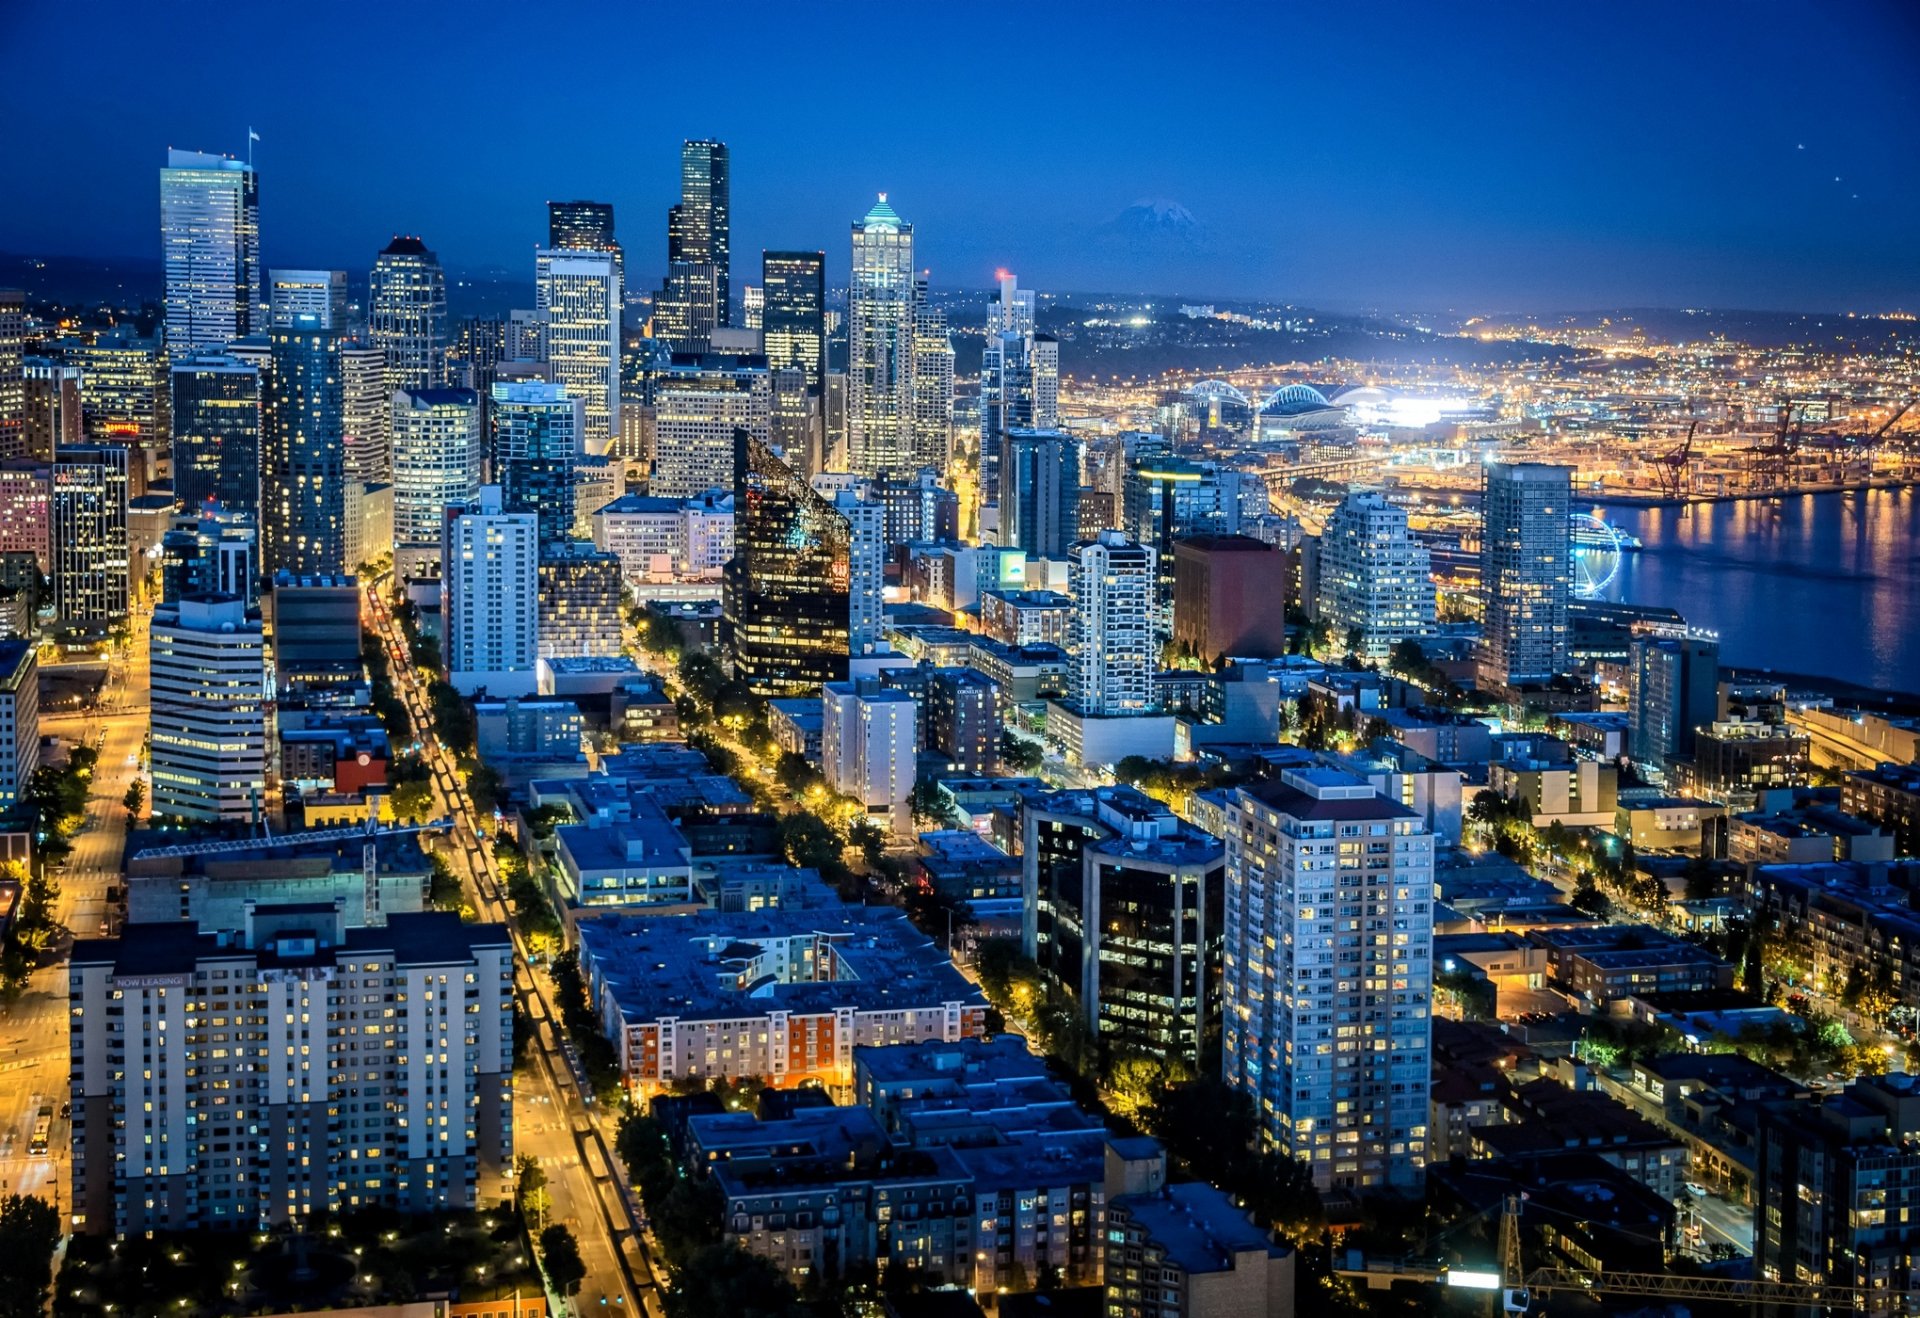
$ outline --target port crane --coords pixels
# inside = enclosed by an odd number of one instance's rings
[[[1652,458],[1656,479],[1663,497],[1670,499],[1684,499],[1691,491],[1691,460],[1694,437],[1699,423],[1697,419],[1690,419],[1684,438],[1677,448]]]

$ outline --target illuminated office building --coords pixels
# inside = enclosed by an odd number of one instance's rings
[[[24,456],[25,387],[24,380],[25,314],[25,293],[16,289],[0,289],[0,458]]]
[[[730,157],[727,145],[715,141],[690,140],[683,143],[681,161],[681,201],[669,213],[669,261],[710,266],[712,270],[710,327],[732,326],[730,268]]]
[[[161,604],[175,605],[190,595],[232,595],[251,606],[258,600],[258,531],[251,517],[238,511],[212,506],[175,514],[161,541]]]
[[[68,448],[50,467],[49,540],[54,607],[63,624],[101,629],[125,617],[128,608],[129,560],[127,525],[128,497],[128,450],[116,445]]]
[[[1570,669],[1571,521],[1571,467],[1537,463],[1490,463],[1485,466],[1482,577],[1485,617],[1478,666],[1482,682],[1510,687],[1545,683]]]
[[[611,253],[624,283],[624,255],[615,235],[614,209],[611,203],[588,201],[548,202],[549,222],[549,249],[576,250]]]
[[[84,442],[83,408],[79,368],[51,358],[29,355],[24,359],[23,370],[26,401],[22,456],[50,461],[58,452]]]
[[[917,284],[913,261],[913,226],[901,220],[882,194],[877,204],[852,228],[852,265],[848,318],[848,469],[866,476],[915,468],[914,338]]]
[[[441,543],[446,508],[474,503],[482,487],[485,450],[480,430],[479,401],[474,391],[463,389],[395,390],[391,403],[393,446],[393,534],[397,554],[404,547],[410,554],[432,556]]]
[[[417,237],[397,235],[377,257],[369,281],[368,324],[371,341],[385,352],[392,389],[435,388],[446,382],[449,333],[445,276],[436,255]]]
[[[979,487],[987,497],[996,496],[1002,487],[1000,461],[1005,434],[1014,429],[1052,430],[1058,427],[1058,344],[1052,337],[1035,332],[1035,292],[1020,288],[1014,275],[1002,272],[989,302],[981,370]]]
[[[848,536],[848,642],[851,655],[867,655],[880,649],[884,627],[885,507],[879,500],[873,482],[845,473],[817,473],[809,481],[815,492],[832,501],[833,508],[846,523]]]
[[[169,372],[171,401],[173,482],[177,507],[192,512],[213,503],[257,519],[260,513],[263,409],[260,372],[253,365],[215,350],[176,358]]]
[[[916,281],[912,328],[912,435],[910,449],[913,467],[930,467],[943,474],[947,471],[950,458],[954,411],[955,352],[947,329],[945,312],[930,302],[925,278]]]
[[[582,452],[603,454],[620,432],[620,372],[622,284],[617,261],[612,253],[544,249],[536,255],[536,285],[538,308],[545,316],[547,357],[555,378],[582,407]]]
[[[36,644],[28,639],[0,640],[0,809],[11,810],[16,807],[34,775],[40,759],[39,698],[39,669]]]
[[[1328,518],[1319,543],[1318,597],[1315,605],[1319,618],[1329,624],[1335,645],[1344,645],[1357,637],[1356,653],[1368,660],[1385,661],[1400,642],[1432,636],[1435,627],[1436,599],[1428,549],[1409,532],[1406,510],[1389,503],[1378,491],[1350,492]]]
[[[742,328],[756,332],[762,332],[764,328],[764,312],[765,300],[764,289],[759,286],[750,285],[742,288]]]
[[[1064,560],[1070,546],[1079,540],[1079,442],[1063,432],[1017,429],[1006,432],[999,498],[1000,519],[999,544],[1023,550],[1029,557]]]
[[[288,571],[296,575],[336,575],[347,571],[347,503],[346,450],[340,353],[343,337],[337,332],[303,324],[271,330],[271,375],[267,386],[261,464],[261,525],[264,575]]]
[[[492,478],[501,488],[505,506],[512,511],[534,513],[538,518],[541,544],[571,538],[577,515],[578,473],[582,408],[562,384],[533,380],[495,382],[491,395]]]
[[[269,715],[265,640],[260,619],[248,617],[245,599],[229,595],[190,595],[154,610],[151,631],[151,680],[150,749],[153,814],[195,820],[257,822],[264,807]]]
[[[762,359],[714,354],[676,355],[671,365],[656,377],[653,395],[653,457],[647,491],[654,496],[689,499],[713,487],[730,488],[733,482],[734,435],[742,430],[760,444],[771,441],[771,380]]]
[[[160,172],[161,237],[165,286],[165,337],[170,351],[181,353],[221,347],[260,328],[265,312],[260,253],[258,180],[252,165],[230,157],[174,149]]]
[[[808,391],[819,394],[826,369],[827,337],[825,327],[825,260],[823,252],[763,252],[762,275],[763,294],[762,327],[764,351],[770,370],[798,367],[804,372]]]
[[[347,471],[349,480],[365,485],[389,484],[392,479],[392,387],[384,350],[371,344],[351,343],[343,344],[340,355]]]
[[[63,360],[79,369],[84,434],[90,443],[120,443],[145,452],[164,446],[169,433],[167,354],[161,339],[139,337],[128,324],[98,334],[89,342],[64,341],[59,345]]]
[[[742,434],[736,437],[735,482],[735,555],[725,569],[723,584],[723,637],[738,676],[756,693],[770,696],[813,694],[826,682],[843,680],[848,672],[849,630],[850,527],[830,499],[816,492],[763,442]]]
[[[345,332],[348,328],[346,272],[342,270],[311,270],[273,269],[268,274],[270,326],[289,327],[302,323],[296,318],[309,315],[316,318],[308,323],[321,328]]]

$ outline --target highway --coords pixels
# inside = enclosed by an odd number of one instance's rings
[[[652,1318],[664,1315],[660,1290],[627,1196],[614,1168],[613,1150],[565,1050],[549,986],[530,972],[525,942],[512,923],[491,851],[474,832],[478,821],[450,754],[433,735],[424,681],[412,663],[405,638],[375,583],[369,583],[363,612],[387,647],[396,695],[407,705],[432,776],[436,817],[453,820],[442,853],[453,866],[481,918],[509,926],[516,947],[516,995],[523,1012],[534,1021],[537,1034],[526,1065],[517,1072],[514,1093],[515,1154],[533,1156],[546,1173],[552,1204],[550,1220],[568,1225],[577,1237],[588,1274],[575,1299],[576,1309],[637,1312],[636,1298]]]

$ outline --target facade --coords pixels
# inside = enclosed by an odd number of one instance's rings
[[[369,281],[368,326],[370,338],[385,354],[390,389],[431,389],[443,387],[447,384],[447,354],[450,342],[445,276],[436,256],[418,237],[396,236],[376,258]]]
[[[1279,780],[1236,788],[1227,802],[1223,991],[1224,1076],[1253,1100],[1263,1143],[1307,1164],[1320,1187],[1417,1186],[1426,1161],[1429,1112],[1433,909],[1433,841],[1413,811],[1381,797],[1367,781],[1332,769],[1285,771]]]
[[[165,323],[167,347],[175,354],[219,348],[258,329],[265,308],[260,255],[258,180],[252,165],[227,156],[170,149],[167,166],[160,171],[161,240],[165,283]]]
[[[343,413],[347,450],[347,472],[349,480],[365,485],[390,484],[393,480],[393,392],[383,347],[355,342],[342,345],[340,356]]]
[[[684,141],[681,156],[681,201],[670,209],[668,231],[669,303],[678,301],[684,309],[662,336],[677,343],[703,344],[713,329],[732,326],[730,267],[730,154],[725,144],[706,140]]]
[[[1569,669],[1571,573],[1571,468],[1537,463],[1489,463],[1486,468],[1483,502],[1482,589],[1486,607],[1479,667],[1483,683],[1512,687],[1546,682]]]
[[[539,605],[539,651],[540,657],[619,656],[622,645],[622,572],[619,557],[597,549],[589,542],[543,540],[538,567]]]
[[[1400,641],[1429,638],[1435,629],[1436,597],[1428,549],[1409,532],[1406,513],[1375,490],[1350,493],[1330,516],[1320,539],[1317,612],[1331,627],[1336,646],[1358,633],[1357,654],[1371,661],[1386,661]]]
[[[303,323],[270,331],[272,372],[267,393],[261,472],[261,525],[264,568],[267,572],[289,571],[301,575],[337,575],[347,571],[347,508],[344,398],[340,368],[341,334]]]
[[[743,434],[736,436],[735,485],[735,555],[724,570],[722,639],[738,676],[760,695],[809,695],[824,683],[843,680],[848,671],[849,644],[851,532],[846,519],[765,445]]]
[[[909,802],[916,776],[918,706],[908,693],[866,682],[828,682],[822,688],[821,768],[831,789],[862,803],[869,815],[896,833],[905,833],[909,820]]]
[[[293,327],[301,316],[313,317],[309,323],[321,328],[344,332],[349,329],[347,317],[347,283],[345,270],[311,270],[275,269],[268,272],[268,326]]]
[[[447,509],[442,542],[442,592],[443,650],[450,682],[466,696],[484,688],[494,698],[535,694],[539,631],[538,602],[538,527],[534,514],[505,512],[498,486],[483,486],[473,504]]]
[[[80,368],[49,358],[29,355],[23,363],[25,406],[21,455],[50,461],[57,453],[84,441],[84,425]]]
[[[25,457],[24,432],[26,401],[24,374],[25,320],[25,295],[22,290],[0,288],[0,458]]]
[[[1174,542],[1173,638],[1177,647],[1207,663],[1225,655],[1238,658],[1268,658],[1282,656],[1287,649],[1285,579],[1287,559],[1270,545],[1250,536],[1197,535]]]
[[[653,448],[648,490],[652,496],[687,499],[716,486],[731,488],[734,434],[738,430],[763,443],[770,441],[772,393],[770,376],[761,358],[679,354],[655,382],[653,398]]]
[[[1059,358],[1057,340],[1035,331],[1035,292],[1019,288],[1013,275],[1003,273],[989,304],[981,371],[980,400],[979,473],[980,489],[998,496],[1002,489],[1001,461],[1005,436],[1015,428],[1049,431],[1058,426]]]
[[[562,384],[534,380],[499,381],[492,385],[490,414],[493,481],[501,486],[506,507],[515,511],[536,513],[543,543],[571,538],[577,514],[577,465],[582,452],[583,409]]]
[[[812,489],[831,500],[835,511],[847,523],[849,538],[848,615],[850,655],[867,655],[881,648],[884,619],[883,596],[886,545],[884,537],[885,509],[877,500],[872,483],[841,473],[819,473],[811,480]]]
[[[925,702],[926,748],[944,756],[951,770],[974,775],[992,774],[999,769],[999,742],[1003,730],[998,689],[990,679],[969,667],[939,668],[929,674]]]
[[[912,225],[901,220],[883,196],[853,229],[848,321],[848,469],[866,475],[914,467],[914,340],[916,289]]]
[[[196,511],[212,503],[257,519],[261,511],[261,475],[263,424],[262,377],[257,367],[227,354],[211,351],[176,356],[169,372],[173,475],[176,504],[184,511]]]
[[[129,596],[128,501],[128,450],[116,444],[70,449],[51,465],[48,504],[48,536],[54,606],[62,625],[101,629],[126,616]]]
[[[168,355],[162,339],[139,337],[128,324],[95,335],[90,342],[61,342],[62,358],[79,369],[84,432],[90,443],[121,443],[144,453],[162,446],[169,436],[168,379]]]
[[[176,513],[161,540],[161,603],[174,604],[188,595],[223,594],[238,596],[251,605],[257,597],[258,533],[251,518],[215,507],[196,513]]]
[[[1144,1184],[1128,1184],[1133,1178],[1116,1171],[1118,1141],[1110,1148],[1103,1265],[1107,1318],[1292,1318],[1295,1312],[1295,1257],[1225,1193],[1201,1181],[1165,1185],[1163,1153]]]
[[[955,352],[947,328],[945,311],[933,304],[928,295],[928,284],[924,274],[914,285],[911,346],[912,360],[910,467],[930,467],[943,474],[949,466],[955,405]]]
[[[1630,645],[1630,754],[1637,763],[1663,768],[1670,759],[1691,756],[1695,750],[1697,728],[1713,723],[1717,709],[1719,670],[1718,643],[1712,639],[1692,637],[1638,637]]]
[[[269,716],[266,648],[260,620],[248,619],[245,601],[235,596],[191,596],[155,610],[151,630],[152,691],[149,734],[152,776],[151,813],[202,821],[258,821],[264,808]]]
[[[620,433],[620,369],[622,286],[620,263],[613,253],[562,250],[544,250],[536,254],[536,306],[545,316],[547,357],[554,377],[581,405],[581,452],[603,454]]]
[[[709,489],[693,499],[671,499],[627,494],[597,509],[591,517],[593,543],[618,557],[629,580],[654,582],[701,580],[718,580],[734,553],[734,521],[732,492]]]
[[[1072,598],[1057,592],[1038,590],[994,589],[979,592],[980,629],[988,636],[1010,646],[1042,644],[1064,647],[1068,640],[1073,608]]]
[[[1063,432],[1014,428],[1003,432],[998,502],[1000,522],[999,543],[1022,550],[1030,557],[1058,560],[1066,558],[1069,547],[1079,539],[1080,467],[1079,442]]]
[[[826,370],[827,336],[825,326],[826,285],[823,252],[763,252],[762,277],[763,294],[762,329],[765,354],[770,371],[796,367],[803,371],[808,393],[819,395]]]
[[[283,574],[276,576],[265,602],[267,619],[271,629],[275,691],[282,706],[337,704],[361,707],[370,697],[361,655],[360,611],[362,600],[358,583],[354,577],[297,578]]]
[[[335,908],[308,903],[254,908],[242,941],[223,944],[191,923],[130,924],[119,939],[81,941],[71,956],[73,1165],[72,1202],[78,1230],[123,1237],[153,1231],[224,1229],[250,1232],[375,1205],[408,1212],[478,1207],[479,1178],[511,1166],[512,947],[503,925],[463,924],[449,913],[396,914],[382,927],[346,927]],[[237,1031],[201,1028],[208,1015],[235,1020]]]
[[[612,253],[624,279],[624,256],[615,234],[614,206],[610,203],[587,201],[548,202],[549,230],[548,248],[556,250],[578,250]],[[469,382],[468,387],[481,388],[479,384]]]
[[[1887,763],[1870,770],[1855,771],[1846,775],[1841,784],[1841,806],[1845,813],[1880,824],[1893,834],[1897,850],[1904,855],[1920,855],[1920,766],[1903,766]]]
[[[1145,714],[1153,708],[1152,677],[1157,668],[1158,648],[1152,624],[1156,561],[1154,549],[1131,542],[1121,532],[1109,531],[1096,540],[1077,543],[1068,551],[1069,591],[1074,607],[1068,648],[1075,666],[1070,698],[1077,713],[1090,716]]]
[[[393,448],[393,536],[396,547],[439,547],[446,509],[469,504],[478,499],[483,473],[484,447],[480,430],[480,406],[477,394],[467,389],[424,388],[396,390],[391,396],[390,416]]]
[[[39,765],[40,740],[39,721],[39,670],[36,648],[29,640],[0,640],[0,810],[11,810],[20,803],[22,794]]]

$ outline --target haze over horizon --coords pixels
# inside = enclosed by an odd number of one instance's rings
[[[1230,5],[1172,19],[1162,7],[1062,8],[996,28],[959,13],[903,12],[879,35],[849,12],[729,9],[716,57],[682,57],[656,15],[474,5],[461,23],[352,2],[312,16],[268,9],[250,24],[219,23],[223,8],[194,3],[157,11],[113,2],[76,45],[68,9],[26,0],[1,23],[17,75],[14,177],[37,180],[41,201],[0,215],[0,251],[119,258],[157,255],[157,173],[169,145],[244,154],[249,126],[259,133],[264,257],[269,265],[365,268],[394,232],[420,233],[452,270],[530,269],[550,198],[611,200],[635,285],[657,281],[682,138],[712,136],[732,147],[736,260],[752,283],[760,248],[824,248],[833,280],[844,280],[848,225],[881,190],[916,228],[920,260],[940,287],[984,287],[1002,265],[1036,288],[1283,300],[1324,307],[1504,311],[1645,306],[1870,312],[1920,305],[1920,246],[1911,241],[1920,179],[1891,165],[1920,156],[1920,97],[1903,67],[1920,48],[1920,16],[1893,2],[1827,12],[1786,4],[1615,7],[1602,15],[1491,4],[1467,19],[1413,3],[1298,15]],[[285,95],[307,81],[329,93]]]

